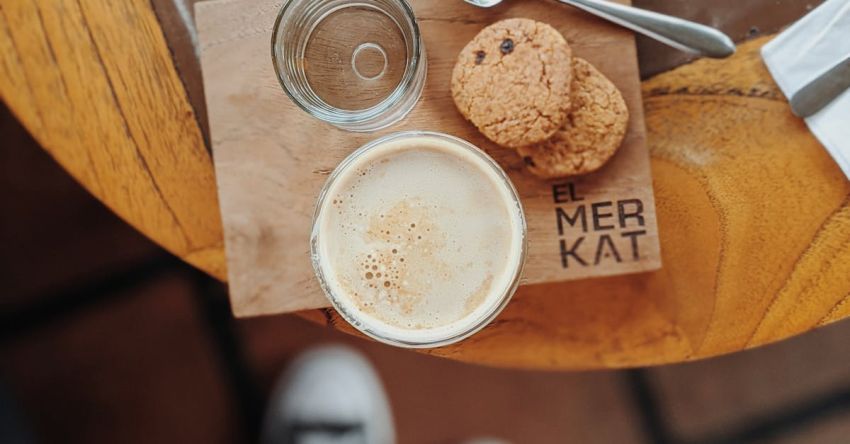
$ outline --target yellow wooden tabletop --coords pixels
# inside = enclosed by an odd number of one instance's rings
[[[725,60],[701,60],[644,81],[643,88],[664,268],[654,273],[521,288],[509,306],[490,327],[462,343],[428,353],[481,363],[529,368],[578,369],[635,366],[686,361],[754,347],[808,331],[850,315],[850,184],[790,108],[761,63],[758,52],[766,37],[743,44],[736,56]],[[220,219],[211,158],[150,2],[104,0],[36,2],[28,0],[9,0],[0,4],[0,96],[44,148],[87,189],[122,218],[168,250],[222,280],[226,275]],[[348,331],[352,329],[332,312],[302,312],[302,316]]]

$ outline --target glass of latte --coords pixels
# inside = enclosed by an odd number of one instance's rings
[[[499,165],[478,148],[463,140],[444,134],[418,131],[397,133],[378,139],[356,150],[334,170],[320,194],[314,218],[311,240],[311,251],[313,266],[321,286],[334,307],[352,325],[367,335],[382,342],[405,347],[436,347],[460,341],[486,326],[505,307],[518,285],[526,255],[526,221],[516,190]]]

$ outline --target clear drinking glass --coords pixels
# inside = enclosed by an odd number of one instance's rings
[[[275,24],[271,44],[274,67],[283,89],[298,106],[316,118],[350,131],[374,131],[388,126],[404,117],[416,104],[424,86],[427,68],[425,49],[412,8],[405,0],[288,0],[283,4]]]
[[[319,283],[332,305],[345,320],[363,333],[381,342],[392,345],[410,348],[438,347],[458,342],[474,334],[490,323],[505,307],[518,287],[527,253],[527,228],[523,209],[514,185],[498,163],[477,147],[466,141],[446,134],[426,131],[405,131],[391,134],[377,139],[359,148],[342,161],[331,174],[320,193],[314,215],[310,244],[312,264]],[[465,318],[449,327],[427,332],[403,333],[397,329],[382,327],[366,318],[350,301],[351,295],[333,283],[335,271],[326,249],[334,242],[325,240],[324,221],[326,215],[335,211],[337,184],[360,175],[361,168],[388,153],[393,153],[398,143],[408,143],[414,147],[422,139],[430,139],[441,143],[445,149],[458,153],[458,160],[466,156],[465,162],[476,165],[492,177],[495,189],[502,190],[505,208],[510,208],[515,234],[510,264],[505,271],[501,286],[494,286],[491,292],[495,297],[487,299],[473,315]],[[439,178],[439,170],[435,174]]]

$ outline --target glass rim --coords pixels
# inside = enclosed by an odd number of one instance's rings
[[[400,7],[410,26],[412,38],[412,47],[413,53],[405,67],[405,71],[399,83],[390,94],[378,103],[362,110],[347,110],[324,104],[330,109],[335,109],[334,113],[324,109],[306,104],[287,84],[282,73],[286,68],[281,66],[283,62],[283,56],[278,54],[278,50],[282,45],[277,44],[282,30],[282,22],[285,15],[294,4],[304,1],[308,2],[316,0],[285,0],[274,22],[271,40],[271,56],[276,77],[281,87],[293,103],[301,109],[317,119],[354,131],[358,131],[353,125],[364,124],[378,119],[386,113],[392,111],[407,92],[414,88],[422,65],[426,63],[424,58],[425,52],[418,21],[412,8],[406,0],[388,0]],[[389,126],[392,122],[374,127],[370,127],[364,131],[375,131]],[[352,5],[362,5],[373,7],[359,2],[353,2]],[[403,28],[402,24],[390,17],[399,27]]]
[[[502,167],[484,151],[466,140],[440,132],[414,130],[397,132],[380,137],[361,146],[350,154],[335,168],[326,181],[319,194],[313,216],[310,240],[310,248],[311,260],[315,275],[326,297],[338,313],[350,324],[359,331],[373,339],[386,344],[407,348],[435,348],[459,342],[473,335],[491,323],[503,310],[511,300],[520,283],[528,254],[528,227],[523,207],[516,188]],[[518,218],[521,239],[519,257],[509,284],[503,290],[498,302],[489,307],[470,327],[449,335],[431,340],[414,341],[395,338],[370,329],[354,316],[338,301],[338,297],[328,284],[321,262],[320,241],[320,224],[329,192],[336,182],[361,155],[390,141],[421,136],[431,137],[449,142],[474,154],[493,170],[506,188],[511,199],[511,203],[515,204]]]

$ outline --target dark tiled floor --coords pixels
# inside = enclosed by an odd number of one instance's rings
[[[38,437],[45,442],[126,443],[176,442],[233,443],[241,436],[228,389],[223,385],[215,350],[206,335],[204,320],[199,318],[191,286],[179,276],[163,275],[140,284],[131,290],[116,292],[111,299],[68,318],[62,319],[25,334],[1,348],[0,373],[13,394],[17,396]]]
[[[241,322],[252,360],[266,389],[288,358],[306,345],[334,341],[348,343],[364,351],[376,365],[387,389],[394,409],[400,443],[458,443],[473,436],[489,435],[511,440],[516,443],[557,443],[570,442],[593,443],[627,443],[644,441],[622,372],[574,373],[551,373],[503,370],[469,365],[395,349],[338,333],[317,329],[303,320],[282,316]]]
[[[750,421],[774,413],[780,414],[850,388],[850,356],[847,352],[850,341],[850,323],[845,322],[776,344],[712,360],[688,364],[662,367],[649,372],[652,384],[658,389],[662,412],[667,418],[677,436],[694,439],[719,431],[746,427]]]
[[[809,424],[804,425],[783,435],[763,440],[764,443],[777,444],[794,444],[847,443],[850,439],[850,413],[845,412],[842,414],[837,414],[826,416],[822,420]]]
[[[30,428],[44,442],[250,442],[261,414],[263,399],[280,371],[298,351],[321,342],[345,342],[362,350],[375,364],[386,385],[394,409],[401,443],[455,443],[475,435],[495,435],[520,443],[744,442],[763,443],[844,443],[850,431],[850,362],[844,353],[850,334],[850,321],[767,348],[696,363],[630,372],[561,373],[511,371],[471,366],[390,348],[319,327],[291,315],[235,321],[231,318],[220,286],[166,255],[111,214],[66,176],[27,136],[5,112],[0,112],[0,265],[4,286],[0,299],[0,384],[13,393]]]

